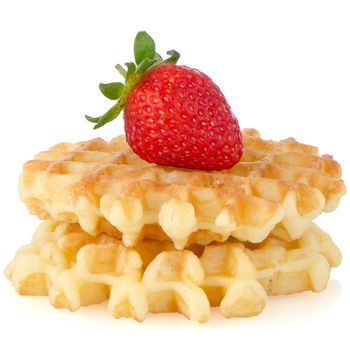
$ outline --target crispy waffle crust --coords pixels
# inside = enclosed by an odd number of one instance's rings
[[[21,248],[6,269],[5,274],[13,283],[18,293],[25,295],[49,295],[50,303],[56,307],[77,310],[80,306],[98,303],[108,299],[108,308],[115,317],[132,317],[139,321],[144,320],[148,312],[180,312],[193,321],[204,322],[208,320],[211,306],[219,306],[224,317],[243,317],[257,315],[263,310],[267,302],[267,294],[278,295],[310,290],[318,292],[325,288],[329,278],[330,268],[338,265],[341,260],[341,254],[329,236],[312,223],[302,238],[289,242],[271,236],[259,244],[242,244],[231,238],[228,242],[211,244],[207,246],[193,245],[179,252],[171,242],[146,240],[140,242],[133,248],[125,247],[120,240],[105,234],[92,236],[81,229],[78,224],[60,223],[50,220],[43,222],[38,228],[30,244]]]
[[[222,242],[231,237],[254,243],[262,242],[276,225],[275,234],[280,238],[288,241],[300,238],[315,217],[323,211],[331,211],[335,209],[345,191],[339,164],[327,155],[319,156],[317,148],[299,143],[292,138],[277,142],[263,140],[255,129],[243,129],[244,154],[239,164],[225,172],[208,172],[162,167],[142,161],[128,146],[123,135],[108,142],[98,139],[73,144],[63,143],[37,155],[35,159],[28,162],[24,165],[20,181],[20,195],[32,214],[41,218],[80,224],[85,231],[95,236],[104,231],[121,238],[126,246],[134,246],[144,238],[172,241],[179,250],[193,243],[205,245],[213,241]]]

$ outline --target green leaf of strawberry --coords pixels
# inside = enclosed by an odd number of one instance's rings
[[[140,64],[143,60],[148,59],[153,59],[155,56],[155,43],[153,39],[144,31],[142,31],[137,33],[134,43],[134,53],[135,61],[137,65]]]
[[[124,64],[127,66],[126,81],[127,83],[129,79],[130,81],[130,79],[134,74],[136,70],[136,65],[132,62],[128,62]]]
[[[89,117],[90,116],[85,116],[87,120],[96,124],[94,127],[94,129],[96,129],[115,119],[120,113],[122,109],[117,103],[116,105],[112,106],[105,114],[99,117],[95,118]]]
[[[121,97],[122,94],[125,87],[123,83],[117,82],[114,82],[105,84],[101,83],[99,84],[99,88],[103,95],[108,98],[112,100],[116,100]]]
[[[147,58],[143,60],[142,60],[138,66],[136,70],[137,75],[138,74],[141,74],[145,72],[147,70],[152,66],[156,64],[159,60],[156,58]]]
[[[126,76],[126,70],[119,64],[118,63],[115,67],[120,74],[125,78]]]
[[[179,58],[180,58],[180,55],[177,51],[173,50],[169,50],[171,51],[167,51],[167,53],[170,57],[163,61],[162,63],[169,64],[176,64]]]
[[[241,157],[243,148],[240,129],[237,121],[223,94],[210,78],[196,69],[176,65],[180,55],[176,50],[167,51],[169,57],[163,60],[161,56],[157,53],[154,41],[146,32],[139,32],[136,36],[134,44],[134,53],[136,63],[132,62],[125,63],[126,69],[117,63],[116,68],[125,80],[124,84],[115,82],[107,84],[100,84],[100,90],[108,98],[116,101],[115,105],[110,108],[106,113],[98,117],[85,116],[87,120],[95,124],[94,130],[113,120],[123,111],[126,139],[133,151],[146,161],[166,166],[172,166],[208,170],[221,170],[230,168],[236,164]]]

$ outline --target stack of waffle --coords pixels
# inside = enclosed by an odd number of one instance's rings
[[[259,314],[267,304],[268,295],[286,294],[310,290],[319,292],[326,288],[331,268],[340,264],[341,253],[330,237],[311,221],[321,213],[335,210],[345,192],[339,164],[327,155],[319,156],[317,148],[288,139],[278,142],[263,140],[256,130],[246,128],[243,132],[244,152],[241,162],[228,171],[216,172],[197,171],[159,166],[145,162],[132,152],[122,135],[109,142],[99,139],[73,144],[61,143],[41,153],[24,165],[20,181],[20,195],[31,213],[43,220],[35,233],[31,243],[19,250],[4,272],[21,295],[48,295],[52,305],[76,310],[81,306],[108,301],[108,309],[116,318],[128,316],[140,321],[145,319],[148,312],[180,312],[193,321],[204,322],[208,320],[211,306],[219,306],[224,317],[245,317]]]

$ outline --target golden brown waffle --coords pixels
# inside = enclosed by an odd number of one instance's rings
[[[292,242],[287,242],[271,237],[259,244],[243,244],[231,239],[224,243],[218,243],[207,246],[192,245],[187,249],[179,251],[169,242],[143,240],[133,248],[127,248],[118,240],[103,233],[94,237],[82,230],[79,225],[44,221],[37,230],[30,244],[20,249],[5,271],[19,293],[25,295],[48,295],[52,305],[76,310],[81,306],[108,300],[108,308],[115,317],[130,316],[140,321],[144,319],[148,312],[180,312],[190,319],[199,322],[207,321],[210,311],[210,306],[219,306],[224,317],[243,317],[260,314],[267,302],[267,294],[286,294],[310,290],[318,292],[325,288],[329,278],[330,268],[340,264],[341,254],[329,236],[313,224],[301,238]]]
[[[335,210],[345,190],[339,164],[329,156],[318,156],[317,148],[299,143],[292,139],[276,142],[262,140],[256,130],[246,128],[243,132],[244,152],[241,162],[229,171],[221,172],[194,171],[159,166],[145,162],[135,155],[121,136],[109,142],[98,139],[73,144],[63,143],[37,155],[35,160],[27,162],[24,166],[20,182],[20,193],[30,212],[41,218],[80,224],[85,231],[93,235],[105,232],[121,238],[126,246],[133,246],[143,238],[172,241],[179,250],[193,243],[205,245],[213,241],[223,242],[232,236],[240,240],[256,243],[264,240],[276,225],[275,235],[286,240],[298,239],[308,227],[313,219],[323,211]]]

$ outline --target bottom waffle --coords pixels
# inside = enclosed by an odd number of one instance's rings
[[[126,248],[119,240],[103,234],[93,237],[82,230],[79,225],[44,221],[38,228],[30,244],[19,249],[14,258],[4,272],[11,281],[20,295],[48,295],[52,306],[76,310],[81,306],[98,303],[108,299],[108,308],[115,317],[132,317],[139,321],[144,320],[148,312],[180,312],[193,321],[204,322],[208,320],[211,306],[219,306],[224,317],[245,317],[259,314],[267,304],[267,294],[276,295],[294,293],[309,290],[319,292],[326,288],[331,268],[340,265],[341,253],[329,236],[314,224],[309,229],[300,239],[290,242],[269,238],[259,244],[244,244],[234,241],[203,246],[193,245],[182,251],[176,250],[170,242],[143,241],[133,248]]]

